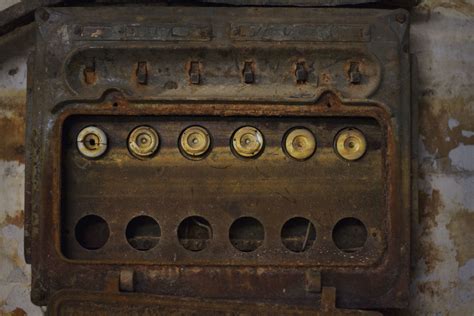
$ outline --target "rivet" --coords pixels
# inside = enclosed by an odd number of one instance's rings
[[[82,129],[79,133],[76,140],[78,149],[81,154],[86,157],[91,158],[95,158],[99,157],[104,154],[107,148],[107,137],[105,133],[99,128],[94,126],[89,126]]]
[[[284,148],[286,153],[291,157],[297,160],[305,160],[312,156],[316,149],[316,140],[312,132],[305,128],[296,128],[289,131],[285,137],[284,142]]]
[[[400,23],[401,24],[405,23],[407,18],[405,14],[401,13],[400,13],[396,15],[396,21]]]
[[[239,128],[233,135],[232,138],[232,147],[234,152],[238,155],[242,157],[249,158],[254,157],[261,153],[264,145],[264,141],[262,133],[257,129],[253,127],[249,126]]]
[[[364,155],[366,151],[367,145],[365,137],[362,132],[356,129],[352,128],[348,128],[341,131],[336,135],[335,144],[335,148],[338,154],[343,158],[347,160],[356,160],[360,158]]]
[[[159,137],[156,131],[152,128],[148,126],[139,126],[134,129],[130,134],[128,138],[128,147],[131,154],[138,158],[143,158],[148,157],[154,154],[157,150],[159,146]]]
[[[204,156],[208,151],[210,147],[211,143],[209,132],[205,128],[198,126],[192,126],[185,129],[181,134],[179,143],[181,151],[187,156],[196,158]]]

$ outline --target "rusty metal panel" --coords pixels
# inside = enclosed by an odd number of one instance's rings
[[[262,8],[134,8],[59,8],[38,10],[37,48],[30,64],[27,142],[26,221],[27,225],[26,254],[33,267],[32,300],[43,306],[60,290],[73,289],[86,292],[117,291],[181,297],[264,302],[319,308],[325,287],[336,288],[338,308],[389,308],[405,306],[408,294],[411,134],[410,77],[408,42],[408,12],[401,10]]]

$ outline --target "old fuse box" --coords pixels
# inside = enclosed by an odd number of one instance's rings
[[[32,301],[58,314],[95,311],[164,314],[195,311],[280,314],[344,313],[351,309],[399,308],[405,306],[408,294],[411,134],[410,75],[408,44],[408,13],[403,10],[362,9],[161,7],[48,8],[37,11],[37,46],[29,65],[26,207],[26,256],[33,269]]]

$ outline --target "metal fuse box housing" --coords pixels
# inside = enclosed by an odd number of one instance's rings
[[[411,142],[410,70],[408,44],[408,13],[403,10],[358,9],[134,7],[128,8],[50,8],[37,11],[37,47],[29,63],[27,141],[26,214],[25,253],[32,266],[32,302],[44,306],[59,293],[73,289],[84,293],[105,292],[115,289],[140,294],[284,304],[303,307],[319,306],[322,288],[335,288],[338,308],[396,308],[405,306],[408,294],[410,210],[411,204]],[[304,159],[293,159],[283,140],[295,128],[304,128],[314,135],[314,152]],[[78,134],[88,126],[99,128],[108,138],[100,157],[87,157],[78,150]],[[235,151],[235,132],[246,125],[261,132],[262,149],[248,160]],[[142,157],[130,151],[130,132],[141,125],[156,131],[157,145],[149,156]],[[360,132],[364,139],[364,154],[355,160],[346,159],[336,143],[338,135],[349,128]],[[209,147],[197,158],[179,143],[185,129],[194,126],[203,128]],[[151,223],[134,218],[152,219]]]

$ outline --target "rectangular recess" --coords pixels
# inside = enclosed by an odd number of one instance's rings
[[[385,168],[386,142],[382,128],[375,119],[356,117],[291,117],[145,116],[106,116],[82,115],[69,117],[63,124],[62,159],[61,250],[67,259],[97,262],[181,265],[257,265],[312,266],[368,266],[378,261],[386,248],[386,226],[387,212]],[[234,220],[244,216],[254,217],[263,224],[265,231],[264,243],[254,252],[242,252],[234,248],[229,240],[229,229]],[[283,224],[294,216],[308,218],[316,227],[316,240],[307,251],[295,253],[283,247],[280,235]],[[128,222],[138,215],[148,215],[157,220],[161,229],[161,235],[157,246],[147,251],[138,251],[128,244],[125,232]],[[183,219],[195,215],[205,218],[212,226],[212,237],[206,249],[197,252],[184,249],[180,243],[177,234],[178,226]],[[75,237],[75,226],[80,219],[90,213],[105,218],[111,234],[105,246],[96,250],[88,250],[80,246]],[[332,239],[332,231],[338,220],[349,217],[360,219],[367,229],[368,235],[364,248],[356,252],[345,252],[338,249]],[[281,147],[284,134],[293,127],[305,127],[312,131],[317,141],[317,149],[314,155],[306,161],[297,161],[287,156]],[[257,159],[244,159],[236,157],[229,148],[233,131],[248,125],[258,128],[263,134],[266,148]],[[178,147],[179,136],[185,128],[194,125],[205,127],[212,136],[211,153],[202,160],[191,160],[184,157]],[[365,155],[357,161],[346,161],[337,155],[333,146],[334,138],[339,131],[348,127],[356,127],[366,136],[368,149]],[[153,127],[159,133],[160,145],[157,155],[140,161],[128,152],[127,137],[134,128],[141,125]],[[76,138],[81,129],[91,125],[99,127],[108,135],[108,151],[98,159],[84,158],[77,149]]]

